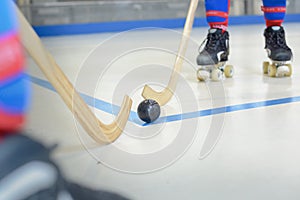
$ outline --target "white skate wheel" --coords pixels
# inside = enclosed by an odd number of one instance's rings
[[[268,68],[270,64],[268,61],[264,61],[266,62],[263,62],[263,72],[264,74],[268,74]]]
[[[197,71],[197,77],[199,81],[207,81],[210,77],[210,72],[206,70],[200,69]]]
[[[268,66],[268,76],[271,77],[275,77],[276,75],[277,68],[275,64],[272,64]]]
[[[226,66],[225,66],[224,70],[224,74],[226,78],[232,78],[234,73],[234,69],[232,65],[228,65]]]
[[[221,81],[223,77],[223,72],[219,69],[214,69],[213,71],[212,69],[211,78],[213,81]]]
[[[285,65],[277,67],[276,77],[280,77],[289,76],[290,72],[290,70],[288,66]]]

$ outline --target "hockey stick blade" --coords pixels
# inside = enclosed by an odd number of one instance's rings
[[[30,25],[18,8],[16,6],[16,11],[19,22],[22,44],[44,74],[46,77],[56,90],[75,117],[88,134],[92,138],[99,144],[104,144],[111,143],[119,137],[123,131],[128,120],[132,104],[132,100],[127,96],[125,96],[120,110],[118,115],[113,123],[107,125],[102,123],[93,113],[78,93],[72,84],[55,61],[53,57],[46,49],[43,45],[40,39]]]

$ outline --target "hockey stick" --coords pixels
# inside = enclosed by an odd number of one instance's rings
[[[143,90],[142,95],[145,99],[152,99],[158,102],[159,105],[162,106],[166,104],[172,97],[177,85],[177,81],[183,64],[184,56],[185,55],[188,44],[188,42],[192,28],[194,20],[195,13],[198,5],[199,0],[191,0],[190,5],[185,24],[183,33],[175,63],[168,85],[163,91],[159,92],[153,90],[150,86],[146,85],[145,86]]]
[[[114,122],[110,124],[106,125],[97,119],[90,109],[77,92],[74,87],[57,64],[52,56],[46,49],[43,45],[40,39],[34,31],[23,15],[18,8],[16,8],[18,20],[19,20],[21,37],[23,45],[27,51],[31,56],[37,64],[46,77],[56,90],[75,117],[88,134],[97,142],[101,144],[110,143],[116,140],[122,133],[128,119],[130,112],[132,104],[132,100],[127,96],[125,96],[119,113]]]

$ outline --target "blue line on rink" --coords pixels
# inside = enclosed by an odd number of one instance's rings
[[[278,99],[262,101],[258,102],[248,103],[229,106],[204,110],[186,113],[180,114],[161,117],[155,122],[151,124],[158,124],[167,122],[171,122],[189,119],[208,116],[220,114],[229,113],[239,111],[248,110],[258,108],[267,107],[271,106],[287,104],[291,103],[300,102],[300,96],[294,96],[296,97],[291,97]]]
[[[112,105],[112,104],[99,99],[97,99],[95,98],[82,93],[80,93],[80,94],[83,99],[87,104],[88,105],[104,112],[115,115],[119,112],[120,106],[114,105]],[[54,92],[56,92],[55,88],[48,82],[39,78],[29,75],[28,76],[31,82],[42,87]],[[136,112],[131,111],[129,119],[129,121],[142,125],[143,123],[138,117]]]
[[[289,104],[291,103],[300,102],[300,96],[293,97],[283,98],[278,99],[262,101],[235,105],[216,108],[198,111],[186,113],[167,116],[160,117],[158,120],[153,123],[149,124],[144,124],[138,117],[136,112],[131,111],[129,121],[130,121],[139,125],[146,126],[150,125],[157,124],[172,122],[196,118],[221,114],[253,109],[258,108],[274,106],[279,105]],[[96,99],[90,96],[84,94],[80,94],[88,105],[98,109],[104,112],[115,115],[119,112],[120,107],[109,103],[102,100]],[[29,75],[30,81],[37,85],[55,92],[55,90],[50,83],[46,81],[36,77]]]

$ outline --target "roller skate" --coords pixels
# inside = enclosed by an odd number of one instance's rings
[[[210,29],[206,38],[199,48],[199,54],[197,58],[197,64],[199,65],[199,69],[197,71],[197,77],[199,81],[205,81],[209,80],[216,81],[220,81],[224,79],[224,76],[230,79],[233,75],[233,66],[229,65],[226,65],[226,61],[228,61],[229,49],[229,33],[220,29]]]
[[[263,63],[263,70],[264,74],[266,74],[270,77],[290,77],[292,74],[292,68],[291,63],[292,57],[292,53],[291,49],[287,46],[285,38],[285,32],[282,26],[273,26],[265,29],[264,33],[265,39],[265,48],[268,54],[268,58],[272,61],[270,62],[267,61]]]

